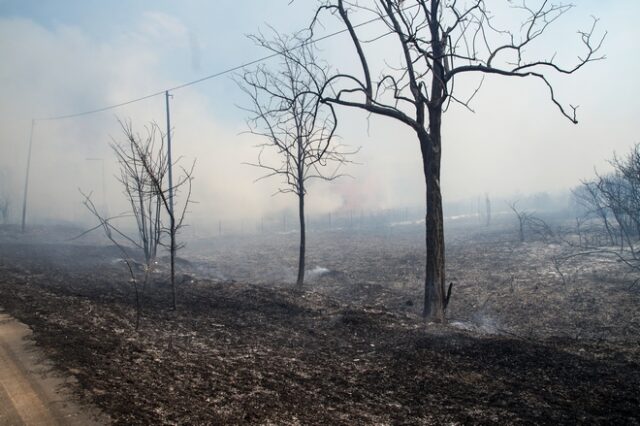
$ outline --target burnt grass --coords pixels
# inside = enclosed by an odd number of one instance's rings
[[[541,259],[529,260],[548,246],[541,244],[521,247],[499,237],[458,245],[449,243],[450,268],[462,268],[456,275],[452,319],[466,326],[425,324],[419,317],[420,252],[399,237],[376,245],[375,236],[360,235],[363,249],[344,247],[343,256],[310,251],[310,268],[322,260],[331,272],[310,281],[304,291],[294,291],[285,279],[265,271],[251,248],[242,253],[231,242],[208,254],[194,246],[200,256],[181,271],[177,311],[169,310],[171,297],[166,274],[155,274],[143,299],[143,316],[139,330],[134,329],[133,291],[115,248],[91,244],[46,243],[5,238],[0,243],[0,307],[32,328],[35,341],[61,371],[76,378],[75,391],[83,401],[99,406],[116,424],[284,424],[640,424],[640,370],[637,292],[616,271],[575,267],[568,272],[573,281],[559,283]],[[289,268],[296,251],[279,259]],[[203,271],[207,257],[216,270]],[[260,269],[267,279],[250,280]],[[233,266],[230,258],[240,255],[244,259]],[[278,253],[288,253],[286,244]]]

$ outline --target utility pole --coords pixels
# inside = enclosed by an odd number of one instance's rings
[[[165,91],[166,107],[167,136],[167,152],[168,168],[169,190],[169,204],[170,212],[172,216],[174,215],[173,200],[173,189],[172,166],[172,159],[171,136],[170,111],[170,107],[169,100],[172,95],[170,95],[168,90]]]
[[[28,193],[28,187],[30,171],[31,156],[32,150],[33,134],[34,136],[35,119],[32,119],[31,123],[31,127],[29,140],[27,161],[25,181],[24,190],[23,201],[22,220],[22,224],[21,229],[23,234],[25,232],[26,216],[27,203]]]
[[[173,193],[172,163],[171,146],[171,135],[170,112],[170,106],[169,101],[170,95],[168,90],[165,90],[167,129],[167,153],[169,188],[169,203],[170,225],[170,241],[171,277],[171,281],[173,297],[173,311],[177,310],[177,303],[175,281],[175,258],[177,249],[176,242],[176,219],[174,214]]]
[[[486,218],[486,226],[489,227],[491,223],[491,204],[490,200],[489,195],[488,193],[485,193],[485,198]]]

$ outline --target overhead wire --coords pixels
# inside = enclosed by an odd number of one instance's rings
[[[122,102],[80,112],[34,119],[36,121],[53,121],[74,118],[99,113],[118,108],[145,100],[161,95],[167,92],[171,92],[186,88],[242,69],[268,60],[278,56],[283,52],[274,52],[274,53],[219,71],[194,80],[171,87],[140,97]],[[345,28],[315,39],[310,39],[295,46],[290,50],[296,50],[311,44],[313,44],[341,35],[349,30]],[[383,19],[379,16],[353,26],[353,28],[358,28]]]

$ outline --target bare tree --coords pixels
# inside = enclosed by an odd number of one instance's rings
[[[594,215],[601,220],[609,236],[611,245],[619,242],[621,254],[628,246],[630,255],[635,259],[638,254],[635,246],[640,238],[640,144],[636,144],[628,154],[622,157],[614,155],[613,159],[609,162],[613,168],[613,172],[603,175],[596,172],[596,177],[591,181],[583,181],[581,185],[573,191],[574,196],[578,203],[585,208],[587,214]]]
[[[169,164],[164,142],[165,136],[154,122],[146,125],[144,137],[135,132],[130,121],[119,121],[126,142],[113,142],[112,147],[120,165],[120,181],[131,208],[131,213],[108,218],[98,213],[89,197],[83,193],[85,206],[100,221],[97,226],[82,233],[77,239],[96,229],[103,228],[111,241],[118,246],[120,250],[129,257],[131,265],[135,262],[123,245],[112,238],[110,232],[114,231],[130,244],[143,251],[145,260],[144,271],[143,292],[156,259],[159,245],[168,248],[170,253],[170,280],[172,292],[172,303],[173,309],[177,308],[175,265],[177,251],[184,246],[177,243],[177,234],[184,225],[184,220],[191,201],[192,180],[195,160],[188,170],[180,165],[181,174],[170,189],[168,185],[168,176]],[[127,217],[135,218],[138,233],[137,238],[131,237],[113,225],[113,221]],[[184,191],[182,206],[177,210],[171,208],[170,193],[175,198]],[[163,242],[162,235],[169,235],[169,245]],[[168,223],[164,220],[162,216],[168,217]],[[181,159],[171,166],[177,166]]]
[[[9,219],[9,215],[11,203],[10,197],[9,186],[7,183],[9,177],[7,173],[3,171],[4,172],[0,172],[0,217],[3,224],[7,224]]]
[[[4,224],[8,223],[9,212],[10,204],[9,198],[6,196],[0,196],[0,216],[2,219],[2,223]]]
[[[601,220],[609,240],[610,245],[616,245],[616,238],[613,227],[610,220],[610,210],[605,199],[604,200],[603,194],[599,191],[597,182],[586,181],[582,181],[582,184],[578,187],[572,190],[572,195],[579,205],[584,209],[587,216],[593,215]]]
[[[126,266],[130,276],[130,280],[134,288],[136,313],[135,320],[135,329],[139,329],[142,308],[141,303],[140,291],[136,274],[136,262],[123,241],[127,241],[137,247],[138,245],[135,240],[131,238],[114,226],[112,222],[113,218],[108,218],[103,216],[93,202],[91,198],[91,193],[87,194],[80,190],[80,192],[83,197],[83,203],[89,211],[99,222],[98,226],[79,235],[76,239],[96,229],[101,228],[104,232],[105,236],[118,248],[123,256],[122,259]],[[145,269],[145,282],[149,273]]]
[[[520,243],[525,241],[525,227],[529,218],[529,213],[523,210],[518,209],[517,205],[518,201],[515,201],[508,204],[510,208],[515,214],[518,221],[519,239]]]
[[[640,252],[637,248],[640,232],[638,228],[640,221],[640,143],[637,143],[626,155],[620,156],[614,154],[613,159],[609,161],[614,171],[603,175],[596,171],[594,180],[584,181],[572,191],[575,200],[582,209],[582,217],[576,217],[578,238],[578,245],[569,240],[565,240],[566,246],[565,252],[553,259],[554,265],[564,282],[568,282],[560,269],[562,265],[576,258],[585,257],[593,257],[599,262],[609,262],[616,265],[624,265],[628,271],[620,277],[630,279],[629,291],[640,283]],[[618,243],[618,249],[611,248]]]
[[[121,122],[122,130],[128,145],[128,150],[118,149],[117,144],[114,148],[121,164],[124,169],[123,174],[132,179],[124,180],[125,192],[132,199],[128,191],[127,183],[132,184],[135,191],[139,180],[143,185],[142,200],[137,192],[133,192],[133,198],[132,207],[137,214],[138,227],[146,219],[147,223],[145,232],[146,244],[153,248],[153,244],[167,246],[160,240],[160,232],[166,233],[170,240],[168,247],[170,254],[170,277],[172,292],[172,304],[174,311],[177,307],[175,268],[176,253],[182,246],[177,243],[177,234],[184,225],[184,220],[191,201],[192,180],[195,160],[188,169],[178,165],[180,159],[176,160],[175,164],[169,164],[164,142],[165,137],[154,122],[146,126],[146,136],[142,137],[134,131],[130,122]],[[174,182],[173,187],[168,186],[168,171],[170,166],[180,168],[181,173]],[[175,210],[176,203],[170,204],[170,194],[176,198],[180,192],[184,192],[182,207]],[[169,221],[168,225],[161,221],[158,210],[161,206]],[[131,178],[132,171],[139,174],[139,178]],[[144,201],[141,207],[134,207],[140,200]],[[158,137],[160,142],[155,143]],[[142,213],[145,208],[147,213]]]
[[[245,108],[251,115],[248,121],[250,132],[265,138],[266,142],[259,145],[260,151],[256,163],[248,163],[267,171],[261,179],[277,176],[283,180],[278,193],[292,193],[297,196],[300,231],[299,257],[297,279],[297,287],[303,286],[305,267],[306,233],[305,214],[305,199],[311,179],[331,181],[341,176],[340,169],[348,161],[347,156],[356,152],[348,152],[335,142],[336,117],[332,106],[320,103],[320,91],[326,82],[327,68],[317,59],[314,45],[305,42],[308,38],[302,33],[286,36],[274,32],[274,38],[270,41],[261,34],[251,37],[258,45],[277,54],[280,62],[275,69],[262,65],[253,70],[245,71],[238,83],[251,100],[251,107]],[[271,162],[265,158],[266,151],[276,152],[277,160]]]
[[[134,135],[130,121],[120,121],[120,126],[126,138],[126,142],[118,142],[114,140],[111,145],[120,166],[120,175],[118,179],[122,185],[124,193],[130,204],[131,212],[136,221],[139,239],[137,245],[144,253],[146,273],[142,289],[146,287],[148,276],[155,263],[159,246],[161,241],[162,229],[161,215],[163,210],[162,201],[143,163],[140,152],[149,153],[164,152],[163,138],[156,138],[159,130],[155,124],[148,126],[146,136]],[[153,171],[158,176],[166,173],[166,165],[161,168]],[[156,146],[159,140],[160,146]]]
[[[379,0],[366,2],[355,0],[319,0],[320,4],[310,28],[315,28],[323,11],[337,17],[348,33],[361,67],[361,75],[336,73],[327,80],[322,99],[325,103],[362,109],[371,113],[394,119],[410,127],[415,133],[421,149],[426,187],[426,267],[424,317],[443,322],[451,290],[445,293],[445,246],[440,181],[442,146],[442,116],[452,102],[470,108],[470,102],[480,87],[464,98],[454,90],[456,80],[467,75],[492,75],[536,79],[548,90],[551,101],[567,119],[577,124],[576,106],[565,106],[557,99],[549,73],[572,74],[588,63],[603,58],[597,54],[605,37],[594,39],[595,22],[589,30],[579,33],[585,48],[584,54],[571,66],[560,65],[553,56],[549,59],[528,58],[527,53],[548,27],[570,9],[570,5],[556,5],[546,1],[538,2],[540,7],[532,8],[525,0],[512,6],[522,14],[522,25],[514,31],[497,27],[483,0],[464,1],[418,0]],[[388,66],[380,70],[372,69],[372,52],[365,49],[386,35],[392,35],[397,42],[397,49],[385,62]],[[369,21],[377,20],[385,26],[386,32],[376,37],[366,37],[351,18],[368,14]]]

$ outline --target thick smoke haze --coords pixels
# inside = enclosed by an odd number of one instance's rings
[[[63,115],[134,99],[265,55],[245,37],[261,28],[268,35],[268,23],[285,32],[304,28],[311,18],[314,2],[256,1],[119,2],[117,7],[106,3],[11,1],[0,1],[0,88],[0,189],[10,194],[13,222],[19,221],[31,119]],[[640,37],[636,19],[640,11],[640,3],[630,0],[611,3],[581,0],[542,41],[540,51],[547,56],[555,54],[562,64],[572,64],[583,52],[576,30],[590,27],[592,14],[600,18],[599,29],[608,31],[604,51],[608,59],[589,64],[576,75],[554,79],[558,98],[565,104],[579,105],[577,127],[561,116],[540,82],[488,77],[471,105],[475,113],[453,105],[444,120],[443,190],[446,201],[473,200],[488,193],[495,197],[507,198],[542,192],[559,193],[577,185],[580,179],[592,177],[595,167],[605,172],[612,151],[625,152],[638,140],[638,120],[633,114],[640,110],[640,62],[635,44]],[[245,114],[240,107],[248,102],[229,75],[174,92],[171,104],[175,155],[188,164],[197,159],[190,221],[200,227],[217,228],[219,220],[256,220],[295,207],[295,198],[284,195],[272,196],[280,183],[276,180],[256,181],[263,173],[242,163],[255,161],[259,139],[246,133]],[[115,178],[117,167],[109,143],[123,139],[116,118],[129,119],[140,133],[151,120],[165,127],[164,96],[158,96],[111,111],[63,120],[35,122],[29,194],[29,221],[89,222],[91,218],[82,205],[78,189],[93,191],[96,202],[105,196],[111,214],[127,208]],[[345,172],[352,176],[333,183],[318,182],[309,189],[308,208],[310,215],[349,210],[373,210],[423,206],[424,187],[418,143],[410,131],[396,122],[340,109],[340,142],[360,150]],[[336,69],[358,72],[350,45],[338,36],[319,44],[320,55]],[[382,40],[379,58],[392,59],[393,39]],[[460,81],[461,93],[472,93],[478,81]],[[329,16],[323,18],[326,34],[337,28]],[[382,29],[374,25],[367,29],[373,36]],[[504,2],[494,1],[494,8],[504,7]],[[106,195],[102,189],[103,163]]]

